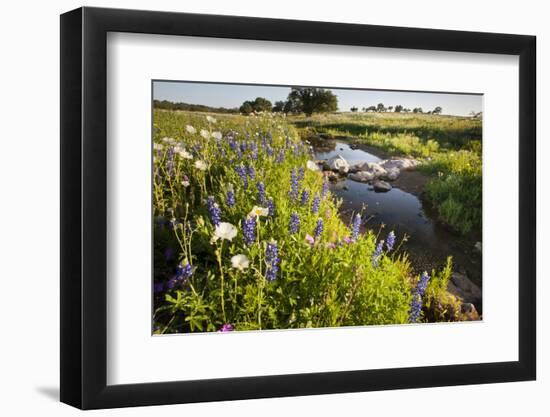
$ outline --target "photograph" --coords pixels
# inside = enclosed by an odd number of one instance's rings
[[[180,333],[248,331],[472,321],[482,320],[482,94],[260,85],[153,80],[152,120],[153,300],[152,332],[156,335]]]

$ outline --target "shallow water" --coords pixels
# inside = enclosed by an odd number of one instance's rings
[[[366,227],[378,232],[382,224],[386,225],[380,235],[382,239],[390,230],[394,230],[400,243],[402,236],[408,235],[408,240],[401,248],[407,252],[414,269],[418,271],[442,267],[449,255],[453,257],[454,269],[466,273],[476,284],[481,285],[481,256],[473,250],[475,240],[463,238],[452,233],[437,221],[434,213],[429,210],[417,196],[395,187],[387,193],[376,193],[370,184],[356,182],[348,179],[344,179],[330,186],[334,195],[342,199],[341,216],[348,223],[354,213],[359,212],[365,204],[367,209],[363,211],[367,220]],[[316,159],[327,159],[337,155],[344,157],[351,165],[362,161],[377,162],[380,158],[362,149],[352,149],[347,143],[325,140],[313,144]]]

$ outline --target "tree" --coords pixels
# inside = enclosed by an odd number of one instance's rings
[[[244,114],[249,114],[253,112],[254,110],[253,106],[253,102],[249,101],[246,101],[240,106],[239,111]]]
[[[394,112],[399,113],[404,109],[402,105],[396,105],[394,111]]]
[[[337,98],[331,91],[320,88],[292,88],[288,96],[287,102],[291,103],[289,107],[295,112],[302,112],[309,116],[310,116],[314,113],[322,113],[333,112],[337,110]]]
[[[254,100],[253,107],[255,112],[270,112],[272,108],[272,103],[268,100],[262,97],[258,97]]]
[[[390,112],[393,110],[393,106],[388,106],[387,110]]]
[[[432,114],[441,114],[442,112],[442,107],[438,106],[433,109]]]
[[[385,112],[386,110],[386,108],[385,108],[383,103],[378,103],[376,109],[379,112]]]
[[[276,101],[272,109],[273,112],[283,112],[285,107],[285,102],[283,101]]]
[[[272,105],[270,101],[262,97],[258,97],[253,101],[245,101],[238,110],[242,113],[247,114],[254,112],[270,112],[272,109]]]
[[[350,110],[352,112],[357,112],[358,110],[358,108],[354,106],[355,107],[351,107]]]
[[[370,106],[366,108],[363,110],[366,112],[376,112],[377,109],[376,106]]]
[[[417,107],[413,109],[413,113],[423,113],[423,109],[421,107]]]

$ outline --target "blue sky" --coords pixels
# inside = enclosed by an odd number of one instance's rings
[[[155,81],[153,88],[154,99],[205,105],[230,108],[239,107],[244,101],[262,97],[266,98],[273,103],[280,100],[284,101],[290,91],[290,87],[254,85],[223,84],[162,81]],[[472,111],[482,111],[482,95],[390,91],[334,89],[330,89],[338,98],[338,106],[340,111],[347,111],[354,106],[359,108],[371,106],[381,102],[387,107],[399,104],[409,108],[422,107],[424,111],[432,110],[437,106],[442,106],[443,114],[458,115],[467,115]]]

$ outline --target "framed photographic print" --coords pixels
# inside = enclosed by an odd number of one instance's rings
[[[61,15],[61,401],[85,409],[531,380],[536,375],[535,328],[535,37],[526,36],[258,18],[90,8],[82,8]]]

